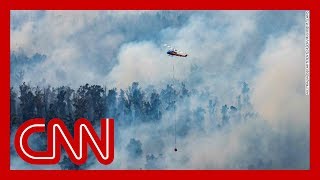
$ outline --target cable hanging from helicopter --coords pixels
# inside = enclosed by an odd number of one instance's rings
[[[181,51],[176,50],[178,49],[173,48],[170,46],[166,44],[164,44],[164,46],[170,49],[167,52],[168,55],[171,56],[182,57],[186,57],[189,55]],[[174,151],[177,152],[177,148],[176,135],[177,134],[176,131],[176,114],[174,117],[174,144],[175,148],[174,146]],[[173,65],[172,72],[172,81],[174,84],[174,63],[171,65]]]

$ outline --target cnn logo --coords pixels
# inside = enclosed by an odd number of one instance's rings
[[[97,159],[101,164],[108,165],[113,161],[114,157],[114,119],[101,119],[101,137],[99,138],[90,122],[86,118],[81,118],[76,121],[74,125],[74,136],[71,135],[63,121],[61,119],[55,118],[49,121],[47,129],[47,151],[35,151],[30,148],[28,144],[28,138],[34,133],[45,132],[45,119],[41,118],[37,118],[26,121],[19,127],[16,133],[14,142],[15,148],[19,156],[25,161],[31,164],[56,164],[60,161],[61,153],[61,147],[64,148],[71,161],[75,164],[80,165],[86,162],[88,153],[88,145],[89,145]]]

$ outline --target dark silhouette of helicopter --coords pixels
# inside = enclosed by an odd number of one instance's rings
[[[163,45],[167,47],[171,49],[167,51],[167,54],[171,56],[186,57],[189,55],[185,53],[177,50],[177,49],[172,48],[166,44]]]
[[[186,57],[189,55],[187,54],[178,52],[178,51],[174,49],[175,50],[171,50],[167,51],[167,54],[173,56]]]

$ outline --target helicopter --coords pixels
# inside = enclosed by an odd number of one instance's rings
[[[173,48],[170,46],[166,44],[163,45],[169,49],[167,52],[168,55],[171,56],[183,57],[187,57],[189,55],[181,51],[176,50],[178,49]],[[173,120],[175,120],[174,137],[175,135],[174,151],[176,152],[178,151],[176,143],[176,119]],[[172,71],[173,69],[172,74],[173,72],[172,76],[173,83],[174,81],[174,62],[172,65]]]
[[[163,45],[170,49],[170,50],[167,51],[167,54],[170,56],[186,57],[189,55],[181,51],[176,50],[178,49],[170,48],[172,47],[166,44]]]

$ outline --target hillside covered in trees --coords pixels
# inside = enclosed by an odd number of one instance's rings
[[[45,118],[47,123],[51,118],[61,118],[65,123],[72,134],[73,132],[73,124],[76,119],[84,117],[88,119],[94,126],[98,126],[101,118],[115,118],[115,126],[116,149],[124,149],[128,156],[133,162],[140,158],[145,160],[145,167],[128,166],[131,168],[148,168],[154,169],[167,167],[161,159],[167,153],[164,150],[159,152],[146,154],[143,158],[142,140],[134,136],[137,134],[148,134],[156,137],[153,142],[159,145],[164,144],[173,147],[173,136],[176,135],[178,140],[188,138],[188,135],[193,132],[204,134],[208,131],[217,130],[221,129],[226,126],[232,121],[239,121],[244,120],[246,116],[253,116],[254,114],[248,111],[245,113],[241,109],[250,107],[248,92],[249,92],[248,84],[242,83],[241,92],[236,98],[236,104],[229,105],[219,102],[217,97],[210,99],[208,94],[187,88],[183,82],[178,82],[174,84],[168,84],[164,89],[156,89],[151,87],[144,89],[140,87],[138,82],[134,82],[126,89],[108,89],[102,86],[85,84],[77,89],[73,89],[67,86],[42,88],[38,87],[33,87],[25,83],[21,84],[18,89],[11,88],[11,132],[14,133],[17,127],[27,120],[38,117]],[[32,139],[31,147],[37,150],[46,150],[46,137],[45,133],[41,133]],[[71,163],[65,155],[59,164],[61,169],[83,169],[90,167],[90,162],[79,167]],[[124,138],[121,133],[126,131],[130,132],[130,128],[139,129],[145,125],[150,125],[157,128],[151,130],[151,132],[147,132],[149,127],[140,132],[137,130]],[[159,128],[162,123],[168,124],[162,128],[164,129]],[[13,147],[12,148],[12,154],[15,154]],[[176,132],[174,132],[174,126],[176,126]]]

